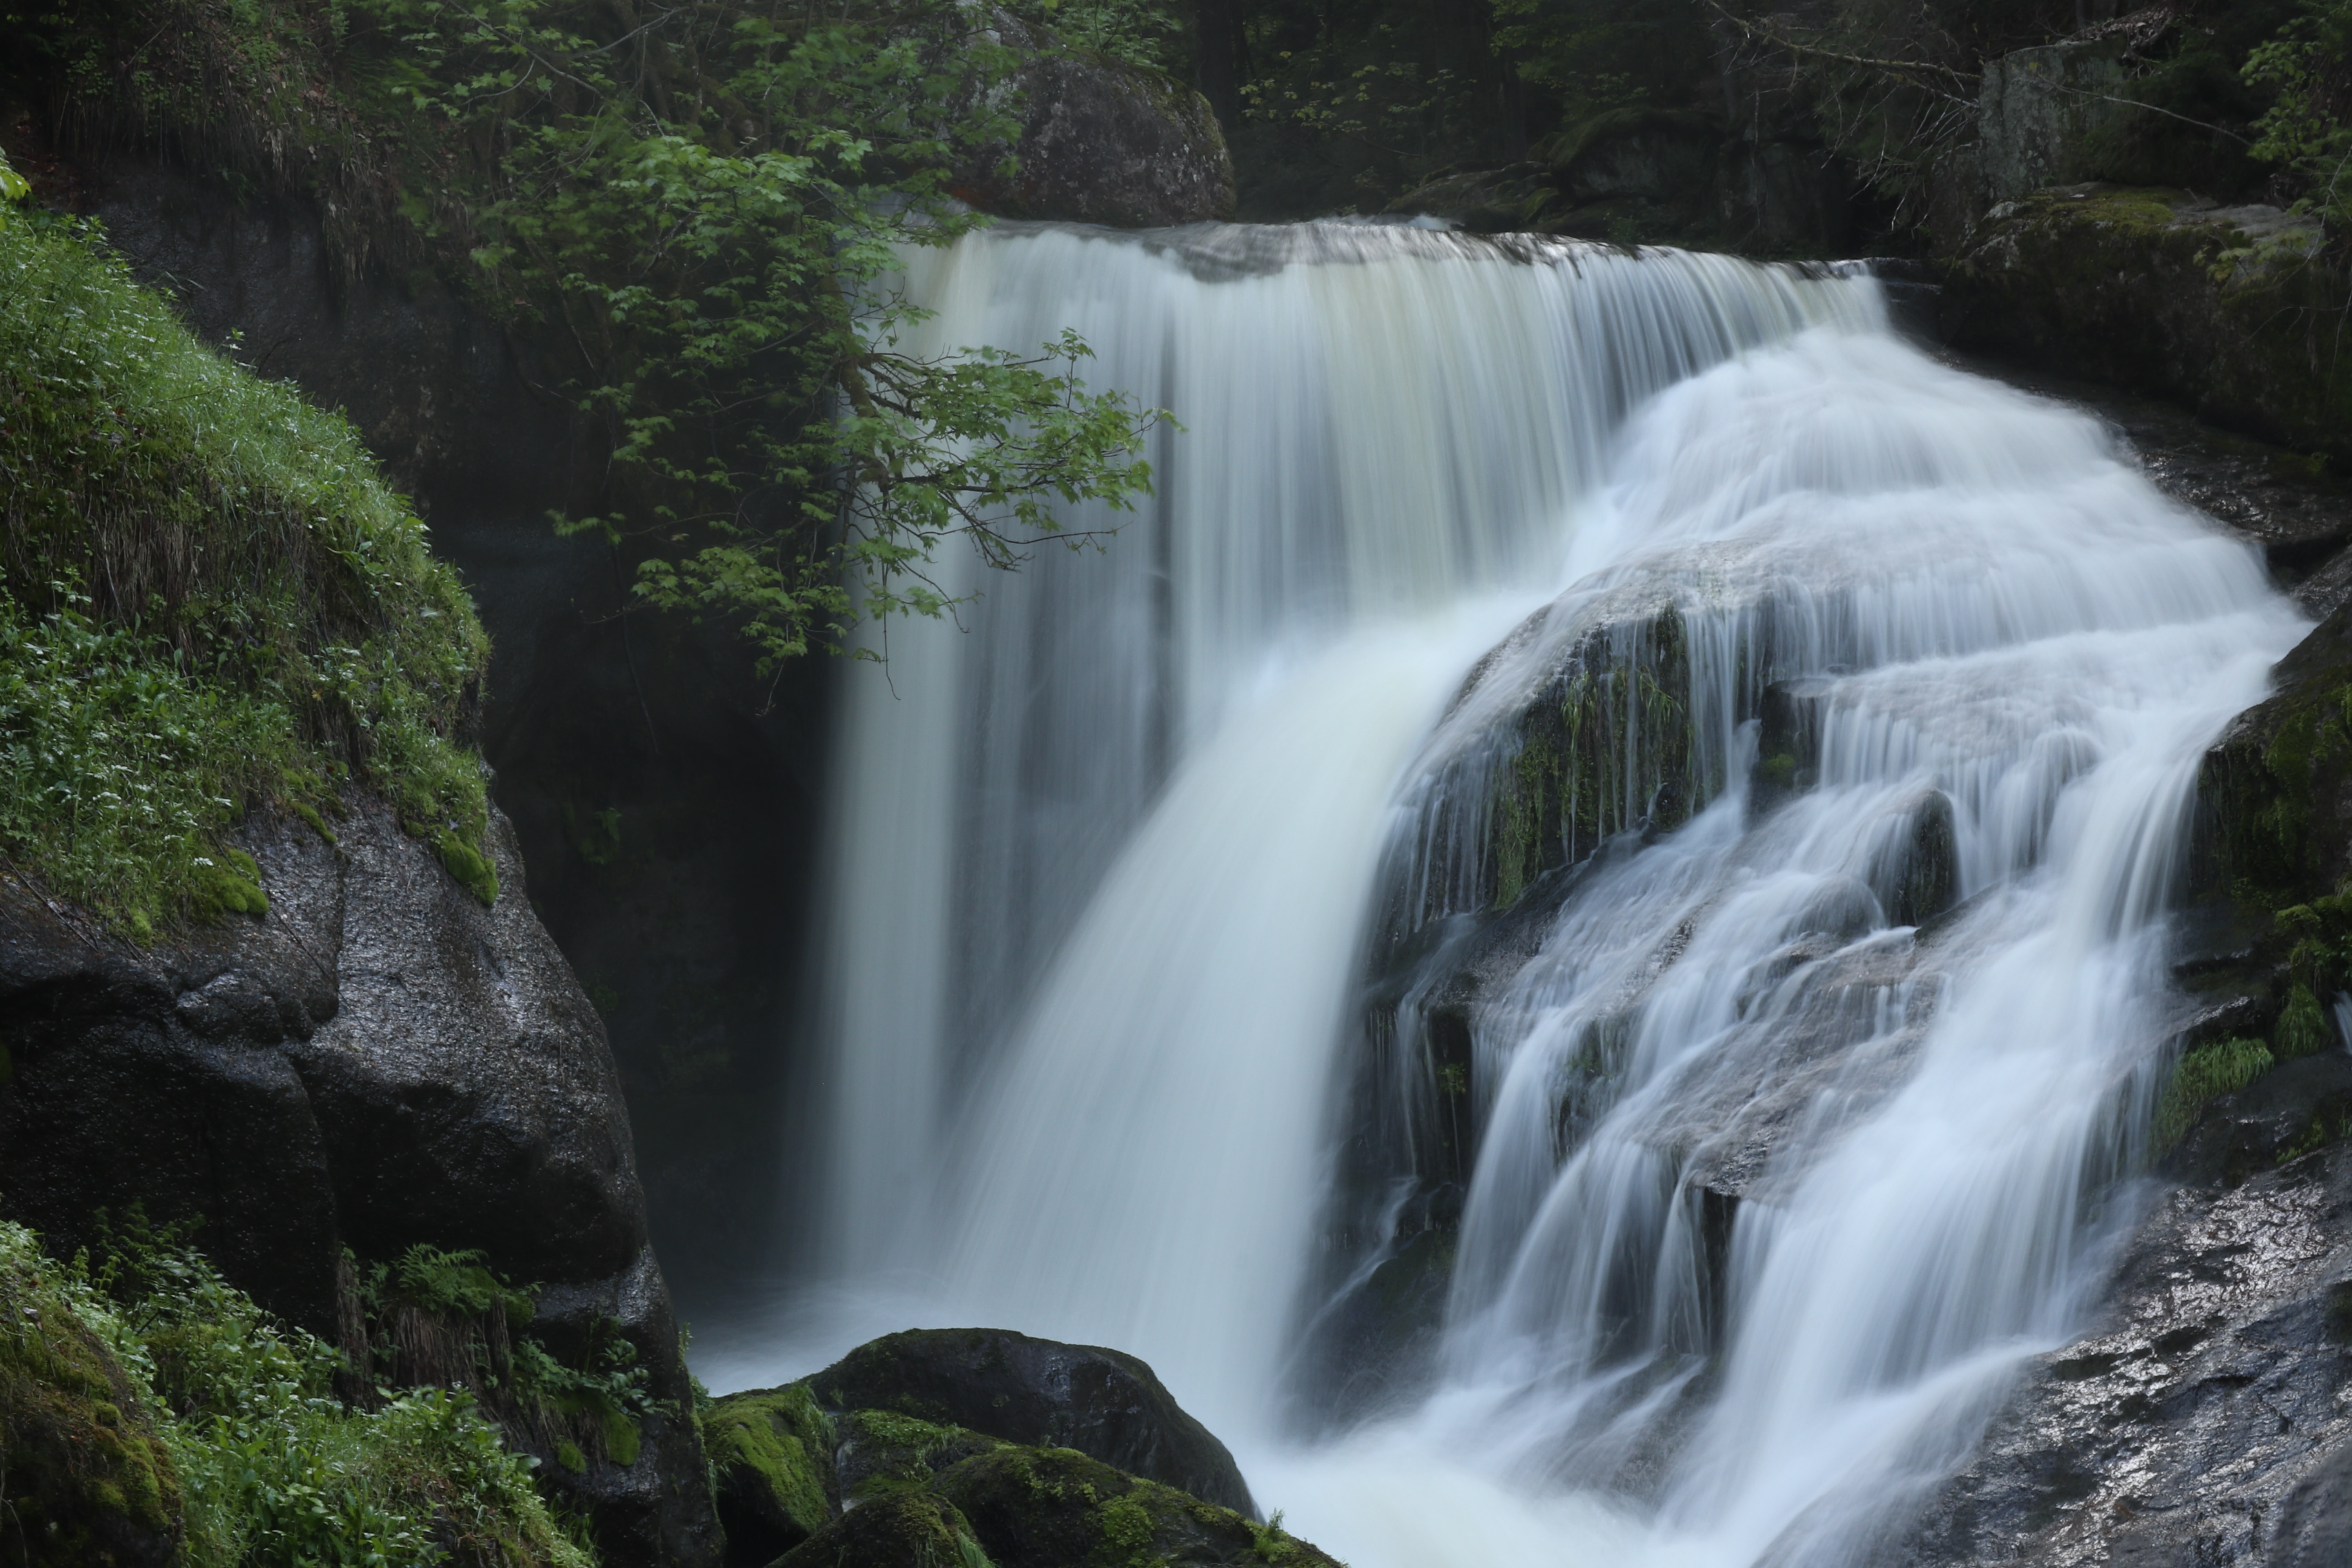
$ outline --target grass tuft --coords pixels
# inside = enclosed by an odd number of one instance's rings
[[[2178,1064],[2159,1102],[2155,1123],[2155,1139],[2158,1150],[2169,1150],[2185,1137],[2209,1101],[2245,1087],[2273,1066],[2276,1058],[2263,1042],[2242,1038],[2229,1038],[2202,1045],[2186,1054]]]

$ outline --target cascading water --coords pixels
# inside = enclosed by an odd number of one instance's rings
[[[1182,419],[1154,452],[1160,496],[1107,543],[990,581],[965,625],[892,627],[887,668],[851,670],[836,789],[824,1229],[787,1321],[704,1362],[711,1377],[765,1382],[908,1321],[989,1322],[1139,1352],[1241,1454],[1263,1500],[1359,1568],[1439,1562],[1830,1563],[1866,1552],[1913,1495],[1962,1458],[2021,1358],[2064,1337],[2129,1206],[2126,1176],[2164,1043],[2164,907],[2199,754],[2300,628],[2248,551],[2152,491],[2090,422],[1937,365],[1895,339],[1866,276],[1339,224],[1129,237],[1003,228],[919,261],[908,286],[937,309],[933,345],[1030,343],[1073,325],[1098,350],[1091,374]],[[1286,1438],[1285,1390],[1326,1402],[1348,1373],[1369,1283],[1418,1258],[1444,1309],[1335,1436]]]

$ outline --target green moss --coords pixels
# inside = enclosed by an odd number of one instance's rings
[[[2260,1041],[2231,1037],[2200,1046],[2186,1054],[2178,1064],[2160,1100],[2155,1121],[2154,1136],[2158,1149],[2168,1149],[2178,1144],[2194,1124],[2204,1106],[2213,1099],[2243,1088],[2275,1064],[2272,1051]]]
[[[1000,1529],[1020,1544],[1024,1560],[1083,1568],[1151,1568],[1152,1564],[1261,1562],[1329,1566],[1331,1559],[1280,1531],[1279,1519],[1267,1527],[1159,1483],[1134,1478],[1075,1450],[1007,1446],[961,1461],[940,1472],[933,1485],[993,1542]]]
[[[488,857],[466,843],[454,833],[445,830],[432,835],[431,846],[449,874],[486,906],[495,905],[499,890],[499,884],[494,865]]]
[[[201,344],[89,229],[20,222],[0,231],[0,851],[129,935],[150,938],[184,921],[267,910],[257,870],[227,851],[221,835],[247,810],[274,801],[318,827],[346,780],[379,790],[480,896],[496,892],[480,855],[488,819],[480,764],[467,747],[488,643],[454,572],[432,558],[414,512],[383,485],[352,427]]]
[[[331,847],[339,842],[337,836],[328,825],[317,808],[305,801],[296,800],[289,803],[289,808],[298,818],[312,828],[322,841]]]
[[[730,1396],[717,1402],[703,1418],[706,1449],[721,1493],[746,1494],[764,1512],[808,1536],[823,1529],[832,1510],[824,1479],[833,1458],[834,1427],[803,1383],[779,1389]]]
[[[2180,400],[2209,418],[2344,462],[2352,460],[2352,360],[2338,353],[2336,328],[2352,296],[2352,280],[2307,230],[2261,240],[2200,212],[2183,191],[2094,186],[2045,192],[1996,211],[1976,233],[1969,257],[1953,270],[1947,291],[1963,338],[2064,363],[2072,372]]]
[[[563,1468],[575,1474],[584,1474],[588,1468],[588,1461],[584,1452],[577,1444],[567,1438],[558,1439],[555,1447],[557,1462]]]
[[[876,1499],[830,1522],[823,1531],[778,1559],[774,1568],[988,1568],[989,1560],[968,1521],[949,1500],[922,1492],[906,1492]]]
[[[625,1468],[635,1465],[641,1452],[642,1434],[638,1423],[621,1411],[608,1411],[604,1414],[604,1436],[607,1453],[615,1465]]]
[[[267,894],[259,884],[259,867],[251,855],[226,847],[195,859],[192,909],[198,919],[208,920],[228,913],[266,915],[269,908]]]

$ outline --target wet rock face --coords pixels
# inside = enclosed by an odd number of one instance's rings
[[[1984,188],[1992,201],[2012,201],[2047,186],[2084,181],[2099,174],[2099,140],[2133,112],[2116,100],[2126,96],[2124,63],[2133,40],[2119,34],[2091,40],[2071,41],[2021,50],[1985,61],[1979,95],[1978,163]]]
[[[1832,157],[1812,142],[1756,135],[1754,127],[1732,129],[1709,115],[1687,110],[1623,110],[1600,116],[1566,141],[1549,162],[1473,167],[1444,175],[1392,200],[1389,213],[1444,218],[1476,233],[1533,232],[1622,243],[1664,244],[1756,255],[1818,257],[1843,252],[1853,228],[1845,181]]]
[[[987,147],[954,173],[950,189],[973,205],[1002,216],[1093,223],[1123,227],[1163,226],[1227,218],[1234,213],[1235,176],[1214,110],[1199,93],[1155,72],[1101,58],[1074,56],[1002,15],[996,27],[1006,46],[1033,58],[1015,73],[1010,88],[1019,95],[1022,132],[1013,147]],[[1010,153],[1016,165],[1009,174],[1002,166]]]
[[[1916,1564],[2025,1563],[2057,1568],[2104,1563],[2143,1568],[2314,1568],[2343,1563],[2352,1536],[2352,1149],[2339,1143],[2224,1191],[2195,1184],[2171,1192],[2135,1238],[2094,1332],[2041,1359],[2032,1381],[1996,1424],[1975,1461],[1949,1485],[1903,1557]]]
[[[332,847],[301,823],[249,823],[240,841],[257,859],[272,906],[144,952],[114,940],[16,883],[0,884],[0,1026],[13,1071],[0,1092],[0,1187],[12,1212],[63,1250],[89,1241],[95,1211],[140,1204],[155,1221],[204,1219],[197,1238],[234,1282],[279,1315],[332,1340],[338,1329],[337,1263],[345,1246],[365,1259],[388,1259],[415,1243],[484,1250],[500,1274],[545,1286],[537,1329],[560,1355],[614,1319],[652,1373],[656,1398],[682,1400],[689,1394],[666,1288],[648,1245],[626,1114],[602,1025],[527,902],[512,830],[496,817],[492,847],[503,893],[486,910],[375,802],[353,798]],[[704,1563],[714,1553],[693,1428],[654,1418],[635,1465],[551,1473],[596,1521],[609,1563]]]
[[[1015,1442],[1073,1448],[1121,1470],[1176,1488],[1213,1503],[1247,1514],[1255,1511],[1246,1484],[1223,1444],[1179,1405],[1146,1363],[1113,1350],[1061,1344],[1000,1330],[909,1331],[870,1342],[808,1381],[820,1402],[830,1408],[890,1411]]]

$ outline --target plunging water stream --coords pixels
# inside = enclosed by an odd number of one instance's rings
[[[852,669],[835,789],[823,1226],[782,1326],[707,1368],[731,1382],[771,1381],[911,1321],[986,1322],[1139,1352],[1241,1457],[1262,1501],[1358,1568],[1438,1563],[1830,1563],[1864,1554],[1965,1454],[2023,1357],[2065,1338],[2129,1209],[2128,1171],[2165,1044],[2164,914],[2199,754],[2301,629],[2249,552],[2150,489],[2090,421],[1937,365],[1895,339],[1867,276],[1341,224],[1146,236],[999,229],[917,264],[938,345],[1034,343],[1069,324],[1097,348],[1094,376],[1178,414],[1155,453],[1160,496],[1099,552],[1048,552],[954,626],[894,626],[887,670]],[[1340,1332],[1400,1278],[1439,1303],[1420,1337]],[[1338,1387],[1376,1361],[1384,1399]]]

